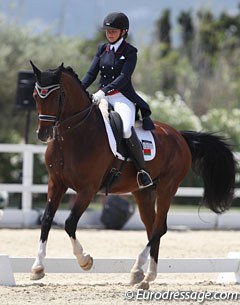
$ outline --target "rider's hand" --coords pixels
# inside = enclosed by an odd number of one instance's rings
[[[101,99],[105,97],[105,94],[102,90],[98,90],[97,92],[92,95],[92,98],[95,103],[99,103],[101,100]]]

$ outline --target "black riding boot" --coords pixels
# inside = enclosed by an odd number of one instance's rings
[[[144,159],[141,145],[139,140],[133,127],[132,128],[132,134],[130,138],[126,139],[125,139],[130,155],[131,159],[132,159],[137,170],[138,171],[137,176],[137,180],[139,187],[140,188],[144,188],[152,185],[153,184],[152,180],[150,176],[146,170],[145,160]]]

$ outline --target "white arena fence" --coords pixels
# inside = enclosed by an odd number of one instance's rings
[[[240,283],[240,253],[236,252],[230,252],[227,258],[197,258],[175,259],[160,259],[158,266],[158,273],[218,273],[217,283]],[[18,144],[0,144],[0,153],[19,153],[23,155],[22,184],[8,184],[4,183],[0,184],[0,191],[5,191],[22,194],[22,216],[23,226],[28,226],[32,210],[32,193],[47,193],[47,185],[33,185],[33,166],[34,154],[43,154],[47,146]],[[14,257],[10,257],[4,254],[0,254],[0,285],[7,285],[12,286],[16,285],[14,273],[29,273],[35,258]],[[121,259],[95,259],[93,267],[88,273],[129,273],[136,259]],[[76,259],[70,258],[46,258],[45,265],[47,273],[78,273],[85,272],[78,265]],[[202,196],[203,188],[186,188],[180,187],[176,195],[184,197],[198,197]],[[240,198],[240,189],[237,189],[235,196]],[[236,154],[237,159],[240,160],[239,154]],[[70,194],[75,192],[69,190]]]
[[[10,193],[21,193],[21,208],[22,226],[28,227],[30,223],[30,219],[34,217],[32,206],[32,195],[35,193],[47,193],[47,184],[33,184],[34,154],[44,154],[46,149],[46,145],[19,144],[0,144],[0,153],[15,153],[22,154],[23,165],[22,166],[22,184],[18,184],[0,183],[0,191],[6,191]],[[185,197],[201,197],[203,193],[203,189],[199,187],[180,187],[177,192],[176,196]],[[14,218],[19,217],[19,210],[11,211]],[[236,189],[235,197],[240,197],[240,189]],[[235,154],[237,161],[240,162],[240,153]],[[75,194],[73,190],[69,189],[67,193],[71,193]],[[217,217],[215,221],[215,226],[219,222]],[[209,216],[207,214],[207,219]]]
[[[240,284],[240,253],[236,252],[230,252],[227,258],[202,258],[160,259],[158,265],[158,273],[218,273],[218,276],[216,280],[217,283],[225,283]],[[129,273],[136,259],[125,259],[121,258],[117,259],[105,259],[103,258],[95,259],[92,269],[88,271],[83,271],[79,266],[76,259],[70,258],[46,258],[44,262],[46,273],[107,273],[105,274],[114,273]],[[35,259],[34,258],[10,257],[8,255],[0,254],[0,285],[5,286],[14,286],[16,285],[14,273],[30,273],[31,267]]]

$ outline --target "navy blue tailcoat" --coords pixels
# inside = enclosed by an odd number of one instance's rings
[[[154,129],[152,122],[149,117],[151,113],[151,111],[148,105],[136,92],[133,87],[131,78],[135,68],[137,61],[137,49],[133,46],[124,40],[123,41],[116,52],[110,50],[110,45],[107,43],[99,45],[98,49],[89,69],[86,74],[82,80],[83,87],[87,89],[95,80],[100,72],[99,88],[107,95],[113,93],[115,90],[120,92],[136,105],[137,111],[140,109],[142,116],[143,120],[145,119],[145,129]]]

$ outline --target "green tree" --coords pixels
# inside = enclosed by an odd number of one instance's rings
[[[193,46],[194,36],[195,32],[194,30],[194,26],[191,13],[190,11],[182,11],[177,19],[180,26],[181,42],[181,47],[183,51],[183,54],[186,54],[190,61],[192,60]]]
[[[198,131],[202,129],[201,122],[199,118],[197,117],[180,96],[176,94],[172,96],[168,96],[164,95],[161,91],[157,91],[154,96],[148,96],[143,93],[139,93],[149,104],[151,108],[153,114],[152,115],[154,119],[168,124],[172,126],[178,130],[194,130]]]
[[[187,45],[192,42],[192,41],[194,37],[194,27],[192,19],[192,16],[190,11],[184,11],[182,12],[181,12],[178,18],[177,17],[179,25],[180,23],[181,29],[182,43],[183,45]]]
[[[1,112],[0,131],[0,142],[18,142],[23,141],[24,133],[25,115],[23,111],[17,111],[15,105],[18,71],[23,70],[31,70],[30,59],[41,69],[54,68],[64,62],[65,66],[71,65],[81,77],[85,72],[90,62],[91,53],[82,52],[86,43],[78,39],[52,35],[51,32],[46,32],[39,35],[34,35],[26,28],[20,28],[14,23],[9,26],[4,20],[0,18],[0,80],[0,92],[1,96],[0,101]],[[30,139],[31,144],[36,142],[37,117],[32,114],[32,121]]]
[[[222,135],[227,139],[234,145],[234,150],[239,152],[240,148],[240,123],[239,125],[240,117],[240,109],[230,109],[232,110],[226,109],[216,109],[212,108],[214,109],[209,110],[206,114],[201,117],[202,127],[203,125],[204,130],[209,131],[215,132]]]
[[[158,19],[156,23],[157,29],[157,36],[161,46],[161,51],[160,55],[164,57],[165,56],[167,55],[171,48],[171,32],[170,15],[170,11],[171,10],[167,9],[163,11],[163,12],[159,19]]]

